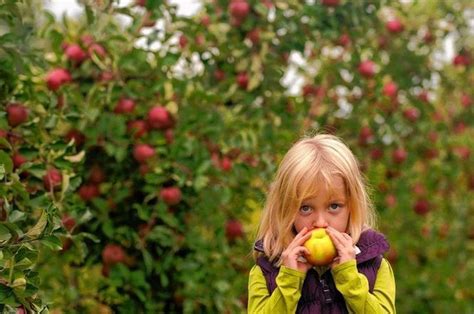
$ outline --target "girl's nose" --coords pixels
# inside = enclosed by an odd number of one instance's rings
[[[325,218],[324,214],[316,212],[313,217],[313,227],[316,228],[325,228],[329,226],[326,218]]]

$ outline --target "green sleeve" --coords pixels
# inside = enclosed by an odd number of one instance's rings
[[[248,292],[249,290],[248,305],[248,313],[295,313],[299,299],[300,299],[302,287],[306,274],[296,270],[282,266],[276,278],[276,288],[271,295],[268,290],[265,278],[260,267],[256,264],[251,270],[249,275]]]
[[[380,265],[372,294],[369,291],[369,286],[367,278],[362,274],[358,272],[355,259],[346,262],[335,267],[332,271],[336,286],[344,297],[348,309],[350,313],[396,313],[395,304],[395,281],[392,269],[387,260],[383,259]]]

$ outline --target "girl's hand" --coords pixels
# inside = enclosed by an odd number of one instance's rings
[[[299,232],[285,250],[281,253],[282,265],[305,273],[313,266],[305,261],[304,256],[305,254],[309,254],[309,250],[302,245],[310,238],[311,234],[306,227]]]
[[[350,235],[346,233],[342,233],[331,227],[328,227],[326,230],[330,237],[336,249],[337,253],[337,257],[333,261],[330,266],[332,268],[338,265],[350,260],[355,259],[356,256],[353,241]]]

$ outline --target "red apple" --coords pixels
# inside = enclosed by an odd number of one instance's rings
[[[235,219],[231,219],[226,222],[225,231],[226,238],[230,241],[234,241],[238,238],[242,238],[244,234],[244,232],[242,224],[239,220]]]
[[[403,111],[403,114],[406,119],[412,122],[416,122],[420,116],[420,112],[417,108],[413,107],[409,108],[408,108]]]
[[[398,92],[398,88],[397,84],[392,81],[391,81],[387,83],[386,83],[383,88],[383,94],[388,97],[392,98],[396,97]]]
[[[432,143],[436,143],[438,139],[438,135],[437,132],[433,131],[430,131],[428,134],[428,138]]]
[[[204,35],[200,34],[197,34],[195,38],[195,42],[197,46],[203,46],[205,42],[205,38]]]
[[[247,33],[247,38],[255,45],[259,43],[260,39],[260,32],[259,28],[255,28],[251,30],[251,31]]]
[[[104,47],[101,45],[97,43],[92,43],[88,48],[88,55],[90,56],[95,55],[101,58],[104,58],[107,54],[107,53]]]
[[[418,94],[418,99],[422,100],[421,101],[426,103],[430,101],[429,100],[428,92],[424,90],[422,91]]]
[[[374,160],[378,160],[382,158],[384,153],[383,154],[383,150],[379,148],[375,148],[373,149],[372,149],[370,153],[370,157]]]
[[[102,259],[104,264],[107,265],[113,265],[119,263],[124,263],[126,259],[126,254],[124,250],[120,245],[114,244],[107,244],[104,248],[102,252]]]
[[[127,125],[127,131],[132,134],[133,134],[135,138],[139,138],[146,134],[148,131],[148,125],[146,121],[142,120],[135,120],[133,121],[129,121]]]
[[[160,196],[163,201],[168,205],[176,205],[181,201],[182,195],[181,190],[177,187],[164,187],[160,192]]]
[[[238,74],[236,79],[237,83],[241,89],[247,89],[248,84],[249,80],[248,76],[246,72],[242,72]]]
[[[164,133],[165,139],[167,144],[169,145],[173,143],[174,139],[174,134],[173,129],[166,129]]]
[[[401,148],[397,148],[392,154],[392,158],[394,162],[395,163],[400,164],[404,162],[407,158],[407,154],[408,155],[405,149]]]
[[[468,108],[472,103],[472,101],[468,94],[462,94],[461,99],[461,103],[464,108]]]
[[[66,230],[70,232],[74,227],[75,227],[76,223],[75,219],[67,214],[66,214],[62,216],[61,222],[62,224]]]
[[[391,33],[399,33],[403,31],[404,29],[404,25],[397,19],[392,19],[385,24],[387,30]]]
[[[88,57],[86,53],[78,44],[71,44],[66,47],[66,48],[64,52],[67,58],[73,62],[74,63],[78,64],[84,61]]]
[[[146,164],[140,164],[139,169],[139,171],[140,175],[144,176],[148,173],[150,172],[150,167]]]
[[[80,131],[76,129],[72,129],[68,131],[68,132],[65,136],[66,141],[69,142],[72,140],[74,140],[74,144],[77,148],[78,147],[85,143],[86,138],[84,134]]]
[[[385,198],[385,204],[390,208],[395,206],[397,202],[396,196],[393,194],[388,194]]]
[[[58,189],[61,185],[62,183],[62,174],[58,169],[54,168],[50,168],[43,177],[43,182],[45,190],[49,191]]]
[[[359,141],[360,145],[366,145],[371,141],[373,140],[374,136],[372,129],[368,126],[364,126],[360,129],[359,136]]]
[[[365,60],[359,64],[358,70],[361,75],[367,78],[370,78],[374,76],[375,75],[376,67],[375,63],[369,60]]]
[[[23,164],[28,160],[25,157],[20,154],[16,152],[16,153],[13,154],[12,159],[13,164],[14,168],[15,169],[16,169],[20,168],[22,164]]]
[[[231,2],[229,5],[229,11],[233,18],[240,20],[242,20],[246,18],[250,11],[250,7],[246,0],[231,0]]]
[[[267,7],[269,9],[270,9],[274,6],[272,2],[272,0],[261,0],[261,3]]]
[[[132,113],[134,110],[135,106],[135,102],[133,99],[125,98],[120,98],[114,110],[115,113],[120,114]]]
[[[164,106],[153,106],[148,113],[148,123],[151,128],[160,129],[165,129],[169,128],[173,126],[173,120],[171,115]]]
[[[50,90],[54,91],[58,90],[61,86],[68,83],[72,81],[72,78],[69,72],[65,69],[59,68],[57,68],[52,70],[48,73],[46,77],[46,81],[47,85]]]
[[[317,96],[320,89],[320,88],[312,84],[307,84],[303,86],[302,90],[302,94],[304,97],[313,96]]]
[[[187,37],[183,34],[179,37],[179,45],[181,49],[184,49],[187,45],[188,41]]]
[[[78,193],[82,200],[86,201],[86,202],[91,200],[100,195],[100,191],[98,186],[94,184],[87,184],[83,185],[79,188]]]
[[[454,132],[457,134],[461,134],[465,132],[467,128],[466,124],[462,121],[458,122],[457,122],[454,127]]]
[[[224,156],[220,161],[220,165],[219,163],[220,169],[221,169],[226,172],[230,171],[232,168],[232,160],[226,156]]]
[[[245,154],[242,158],[243,162],[246,164],[251,167],[257,167],[259,162],[258,158],[257,158],[250,154]]]
[[[203,25],[204,27],[208,27],[209,26],[211,21],[210,22],[210,17],[207,15],[203,15],[205,16],[202,16],[200,20],[202,26]]]
[[[147,0],[135,0],[135,4],[139,6],[145,7],[146,5]]]
[[[388,38],[386,36],[380,35],[382,36],[379,36],[377,41],[378,45],[378,46],[380,49],[384,49],[387,48],[388,44]]]
[[[16,314],[27,314],[27,312],[24,307],[25,306],[19,306],[21,307],[17,307],[16,310]]]
[[[429,44],[433,42],[435,38],[434,38],[433,34],[429,31],[426,31],[426,32],[423,37],[424,42],[427,44]]]
[[[427,148],[424,153],[424,157],[428,159],[433,159],[438,157],[439,156],[439,152],[437,148]]]
[[[340,5],[340,0],[321,0],[321,4],[328,7],[336,7]]]
[[[80,37],[82,44],[84,47],[88,47],[95,42],[95,40],[93,36],[89,34],[85,34]]]
[[[430,203],[425,199],[421,198],[417,200],[413,208],[416,214],[423,216],[427,214],[430,210]]]
[[[133,150],[133,155],[136,161],[140,162],[138,163],[143,163],[147,161],[147,160],[155,155],[155,151],[153,147],[147,144],[139,144],[135,146]]]
[[[338,40],[339,45],[346,47],[350,45],[351,41],[351,40],[350,36],[346,33],[345,33],[341,35]]]
[[[317,266],[322,266],[329,265],[333,260],[336,256],[336,250],[334,245],[331,239],[324,228],[316,228],[311,231],[311,237],[304,243],[304,247],[305,247],[309,250],[310,254],[306,256],[307,261],[311,264]]]
[[[98,165],[96,164],[91,168],[89,176],[89,182],[96,184],[99,184],[105,181],[106,179],[106,175],[102,168]]]
[[[12,103],[7,106],[6,110],[8,123],[11,127],[15,127],[27,121],[28,119],[28,111],[26,107],[21,104],[17,103]]]
[[[467,66],[471,63],[470,62],[469,56],[462,54],[457,54],[453,59],[453,65],[458,66]]]
[[[463,160],[467,160],[468,159],[470,155],[470,151],[469,147],[465,146],[457,146],[452,149],[452,150],[454,154],[458,157]]]
[[[109,71],[104,71],[100,73],[98,80],[101,82],[107,82],[111,81],[115,78],[115,74],[113,72]]]
[[[225,79],[225,73],[224,71],[220,69],[216,69],[214,72],[214,77],[217,81],[221,81]]]

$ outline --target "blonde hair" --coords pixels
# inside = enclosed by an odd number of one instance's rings
[[[369,196],[363,175],[360,171],[358,162],[352,152],[338,137],[327,134],[318,134],[312,137],[305,137],[294,144],[286,154],[280,164],[269,190],[257,234],[257,240],[262,240],[265,254],[270,260],[279,264],[280,255],[293,239],[293,223],[299,208],[304,199],[314,196],[319,184],[332,185],[331,178],[336,175],[341,177],[344,181],[350,214],[347,233],[348,231],[356,244],[362,231],[368,228],[375,228],[375,213],[372,202]],[[254,252],[254,259],[262,253]]]

